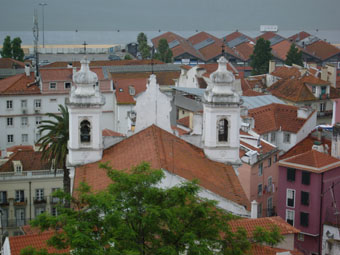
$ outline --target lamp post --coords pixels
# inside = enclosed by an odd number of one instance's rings
[[[44,7],[48,4],[46,3],[39,3],[39,6],[42,6],[42,24],[43,30],[42,28],[43,32],[43,49],[45,45],[44,40]]]

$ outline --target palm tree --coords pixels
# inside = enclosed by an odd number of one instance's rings
[[[59,105],[59,110],[61,115],[50,113],[45,114],[51,119],[42,121],[40,126],[38,127],[40,134],[45,134],[36,142],[41,145],[39,150],[42,151],[42,160],[48,160],[54,168],[54,170],[61,167],[63,168],[63,188],[65,193],[70,194],[70,181],[69,170],[66,165],[67,156],[68,152],[67,145],[69,138],[69,115],[67,106]]]

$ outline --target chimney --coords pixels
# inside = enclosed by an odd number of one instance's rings
[[[251,203],[251,218],[253,219],[257,218],[258,204],[256,201],[257,200],[253,200]]]
[[[270,60],[269,63],[269,74],[273,72],[275,70],[276,66],[275,61],[274,60]]]
[[[340,123],[336,123],[333,127],[332,141],[331,148],[331,156],[335,157],[336,158],[340,159]]]
[[[72,68],[73,66],[72,62],[70,62],[67,64],[67,68]]]
[[[25,64],[25,73],[28,78],[30,75],[30,66],[27,64]]]

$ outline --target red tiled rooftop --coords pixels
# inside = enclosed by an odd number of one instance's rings
[[[23,94],[39,94],[41,93],[39,87],[35,85],[29,86],[27,85],[33,84],[35,80],[33,71],[30,75],[31,76],[26,76],[26,74],[20,74],[13,76],[0,80],[0,91],[1,95],[10,94],[22,95]]]
[[[255,121],[255,131],[260,134],[264,134],[270,132],[280,130],[295,133],[297,133],[300,129],[306,122],[309,119],[298,118],[297,113],[298,107],[294,106],[279,104],[273,104],[268,105],[252,109],[248,111],[249,116],[253,117]]]
[[[178,79],[180,75],[180,71],[161,71],[157,72],[153,72],[155,73],[157,82],[160,86],[165,85],[175,85],[175,80],[177,80]],[[128,73],[110,73],[112,81],[114,82],[120,79],[142,79],[140,78],[148,79],[152,73],[150,72],[130,72]]]
[[[145,78],[138,78],[136,79],[115,79],[114,81],[115,89],[115,93],[117,101],[117,104],[135,104],[136,102],[134,98],[137,95],[142,92],[146,90],[147,79]],[[129,91],[129,86],[133,87],[135,91],[135,95],[131,95]]]
[[[238,56],[245,61],[248,61],[253,53],[254,47],[254,45],[248,42],[244,42],[234,47],[233,49],[236,53],[237,57]]]
[[[269,40],[277,35],[275,32],[274,32],[268,31],[270,32],[266,32],[262,34],[257,37],[256,36],[256,40],[257,40],[261,38],[266,39],[264,40]]]
[[[274,71],[271,74],[271,75],[279,77],[283,79],[285,79],[290,78],[294,76],[295,77],[300,77],[301,75],[301,73],[298,68],[292,66],[288,66],[284,65],[285,66],[276,67]]]
[[[123,134],[113,131],[109,129],[103,129],[102,132],[102,136],[113,136],[118,137],[116,136],[120,137],[124,136]]]
[[[297,250],[289,250],[278,248],[271,247],[263,245],[256,244],[252,244],[251,249],[246,255],[276,255],[283,252],[290,252],[291,255],[303,255],[303,253]]]
[[[29,145],[14,145],[16,146],[9,147],[6,149],[8,153],[9,152],[25,151],[29,150],[30,151],[34,151],[34,150],[33,146]]]
[[[20,251],[24,248],[30,246],[37,249],[46,249],[48,253],[68,253],[70,249],[65,249],[59,250],[54,248],[47,245],[47,240],[49,240],[54,234],[54,232],[50,231],[49,231],[41,233],[28,235],[16,236],[9,237],[11,255],[21,255]]]
[[[278,227],[279,231],[281,235],[291,234],[295,234],[300,232],[301,231],[292,226],[281,218],[280,216],[276,216],[274,217],[269,217],[257,218],[253,219],[251,218],[244,218],[242,219],[229,221],[229,224],[233,232],[236,232],[238,228],[243,228],[246,230],[248,238],[252,238],[254,230],[258,227],[262,227],[263,229],[268,231],[272,230],[273,227]]]
[[[322,60],[326,60],[331,57],[335,55],[340,54],[340,49],[329,43],[322,40],[320,40],[306,46],[306,49],[309,53],[318,57]]]
[[[280,160],[279,164],[282,166],[293,167],[291,166],[296,166],[296,168],[309,171],[320,173],[338,167],[340,167],[340,160],[329,155],[312,149],[308,151],[295,156],[290,157],[283,160]]]
[[[115,169],[121,170],[128,169],[139,164],[143,161],[149,162],[154,169],[164,169],[172,173],[188,180],[198,179],[201,186],[225,198],[249,208],[249,202],[235,173],[231,166],[212,161],[205,157],[203,150],[190,144],[171,134],[153,125],[109,148],[104,150],[101,162],[110,162],[110,165]],[[75,190],[80,182],[84,181],[88,183],[94,191],[104,190],[112,181],[107,177],[105,170],[99,168],[98,162],[87,164],[76,168],[75,179]]]
[[[190,117],[189,116],[185,116],[187,117],[184,117],[180,119],[177,120],[177,123],[181,125],[189,128]]]
[[[287,40],[284,40],[276,44],[271,46],[272,50],[272,54],[276,57],[282,60],[286,60],[287,53],[288,53],[292,44],[292,43]]]
[[[289,37],[289,40],[297,42],[306,38],[310,36],[310,34],[304,31],[302,31]]]
[[[25,63],[11,58],[0,58],[0,69],[21,69],[25,68]]]

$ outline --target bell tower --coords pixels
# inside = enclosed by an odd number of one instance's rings
[[[103,148],[101,122],[102,107],[105,103],[105,99],[100,93],[98,85],[98,78],[96,74],[89,69],[89,61],[85,58],[81,62],[81,69],[77,72],[73,74],[73,85],[71,90],[69,99],[66,103],[69,110],[69,140],[68,144],[69,156],[68,161],[72,166],[94,162],[100,160],[102,157]]]
[[[210,80],[207,88],[204,94],[203,105],[203,136],[204,152],[206,156],[212,160],[224,163],[236,164],[240,164],[239,153],[239,140],[240,118],[240,106],[241,102],[240,97],[234,90],[234,84],[235,78],[233,74],[226,69],[227,60],[222,56],[218,61],[218,69],[210,75]]]

